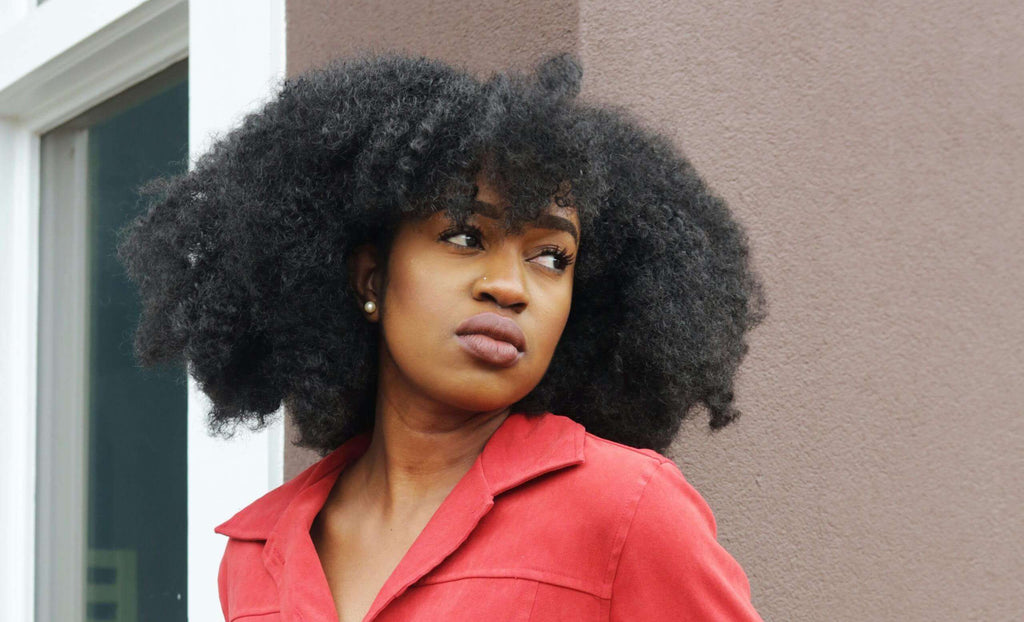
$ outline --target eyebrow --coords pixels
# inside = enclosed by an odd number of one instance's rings
[[[574,223],[568,219],[550,214],[541,214],[535,222],[535,226],[539,228],[564,231],[572,235],[575,243],[579,245],[579,233]],[[478,213],[490,218],[497,219],[502,216],[502,212],[500,208],[494,204],[478,200],[472,202],[471,212]]]

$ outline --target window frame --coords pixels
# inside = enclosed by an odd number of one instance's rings
[[[285,0],[220,0],[215,3],[189,3],[185,0],[109,0],[99,3],[49,0],[40,6],[29,0],[0,0],[0,57],[10,61],[0,65],[0,161],[10,164],[0,167],[0,292],[0,384],[4,389],[3,433],[0,437],[0,532],[5,534],[10,549],[0,560],[0,618],[35,620],[37,474],[39,313],[40,139],[43,134],[184,58],[189,58],[189,148],[192,161],[208,147],[211,137],[237,123],[243,114],[259,105],[285,73]],[[188,389],[188,608],[190,620],[214,619],[220,610],[216,585],[217,565],[225,543],[211,529],[249,502],[283,481],[283,432],[281,419],[262,434],[241,434],[232,442],[208,437],[203,423],[209,404],[190,377]]]

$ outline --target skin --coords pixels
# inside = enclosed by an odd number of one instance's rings
[[[557,245],[571,256],[578,254],[579,219],[574,209],[551,204],[545,215],[562,218],[577,234],[550,227],[550,220],[535,222],[518,235],[507,235],[500,227],[502,198],[479,176],[477,200],[484,204],[468,223],[480,228],[482,236],[466,230],[438,239],[452,224],[442,212],[420,221],[408,221],[400,225],[393,243],[386,276],[373,245],[357,248],[350,261],[351,280],[362,302],[372,299],[379,307],[365,319],[381,324],[375,425],[368,450],[342,472],[310,530],[337,607],[340,622],[361,621],[384,583],[450,491],[471,466],[492,434],[510,413],[510,405],[527,395],[540,381],[548,367],[569,315],[575,266],[563,267],[550,248]],[[526,350],[515,366],[505,368],[481,361],[462,349],[454,332],[462,320],[487,310],[514,320],[526,335]]]

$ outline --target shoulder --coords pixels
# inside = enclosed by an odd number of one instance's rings
[[[686,517],[708,523],[714,531],[714,520],[708,505],[694,487],[688,482],[676,463],[668,457],[649,449],[638,449],[588,434],[588,440],[592,439],[594,466],[604,477],[613,477],[612,473],[618,472],[620,478],[625,476],[630,483],[640,479],[641,494],[637,504],[637,511],[654,512],[661,510],[668,512],[685,512]]]
[[[277,582],[266,562],[266,543],[299,493],[325,475],[330,463],[329,456],[321,459],[296,476],[266,493],[240,510],[235,515],[215,528],[216,533],[228,536],[218,573],[218,588],[220,601],[225,618],[232,620],[241,616],[262,615],[279,610]]]
[[[651,450],[641,450],[593,437],[592,463],[596,474],[608,480],[610,484],[628,491],[613,543],[613,572],[609,592],[611,599],[611,620],[646,619],[675,619],[673,612],[688,612],[696,619],[761,620],[751,604],[750,584],[742,567],[717,540],[717,526],[710,507],[673,461]]]
[[[556,463],[567,466],[523,487],[510,491],[508,502],[516,504],[532,500],[532,509],[564,510],[564,529],[584,530],[607,542],[622,537],[638,510],[651,514],[664,513],[682,520],[695,517],[703,521],[712,520],[707,506],[671,459],[653,450],[633,447],[589,433],[578,423],[567,424],[568,418],[549,415],[550,420],[559,425],[558,433],[572,439],[577,457],[571,461],[562,460]],[[545,454],[551,453],[548,447],[542,447]],[[518,445],[516,452],[527,453]]]
[[[266,540],[281,516],[299,493],[316,482],[342,468],[344,464],[355,457],[365,449],[370,439],[366,433],[352,438],[327,455],[322,457],[297,475],[263,495],[240,510],[230,518],[216,527],[215,532],[235,539],[250,540]]]
[[[247,540],[266,540],[269,533],[273,528],[277,520],[298,493],[303,489],[316,465],[312,467],[264,494],[244,507],[227,520],[215,527],[214,532],[236,539]]]
[[[616,498],[630,500],[626,512],[635,513],[643,498],[645,511],[654,512],[661,510],[668,512],[686,507],[703,516],[708,507],[693,487],[688,483],[675,462],[654,450],[637,448],[618,443],[589,433],[585,435],[585,462],[576,473],[577,483],[586,492],[593,492],[594,487],[617,492]]]
[[[728,589],[740,595],[747,589],[742,571],[717,543],[715,522],[709,507],[671,459],[653,450],[628,446],[588,433],[578,433],[584,459],[506,492],[484,522],[484,533],[491,534],[488,550],[502,550],[493,542],[508,539],[515,559],[527,560],[529,570],[543,569],[545,580],[578,589],[609,600],[615,592],[617,611],[624,611],[648,597],[656,600],[681,591],[681,586],[703,581],[709,575],[727,578]],[[523,552],[520,542],[544,542],[544,546]]]
[[[717,536],[715,519],[709,506],[697,490],[690,484],[674,461],[656,451],[631,447],[587,433],[586,441],[586,461],[577,473],[573,486],[578,492],[577,499],[582,509],[596,521],[604,522],[615,531],[609,534],[614,545],[612,556],[618,559],[627,548],[654,559],[670,554],[685,555],[684,548],[698,549]]]
[[[277,610],[276,593],[276,583],[266,568],[263,559],[265,542],[283,511],[305,484],[309,475],[308,470],[263,495],[243,508],[232,517],[215,528],[216,533],[228,536],[218,569],[217,582],[220,602],[225,621],[244,615],[260,615]]]
[[[649,449],[640,449],[620,444],[588,433],[586,438],[587,460],[591,473],[581,470],[585,487],[602,486],[619,491],[621,522],[618,526],[624,533],[623,548],[648,550],[652,555],[663,555],[670,551],[680,555],[687,546],[698,549],[717,537],[717,526],[710,507],[701,495],[687,480],[675,462],[662,454]]]
[[[605,469],[629,472],[640,471],[649,472],[665,463],[674,464],[671,459],[653,450],[633,447],[623,444],[586,432],[584,436],[586,460],[594,469]]]

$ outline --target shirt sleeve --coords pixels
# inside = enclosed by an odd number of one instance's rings
[[[223,615],[226,622],[228,622],[228,598],[227,594],[228,590],[227,579],[227,565],[228,559],[226,546],[219,566],[218,575],[218,593]]]
[[[610,621],[671,621],[762,622],[761,618],[752,606],[748,579],[739,564],[717,541],[715,520],[706,502],[687,481],[674,463],[668,460],[657,467],[640,497],[620,554],[612,589]]]

